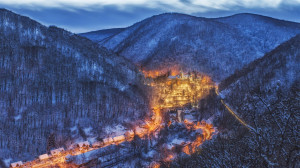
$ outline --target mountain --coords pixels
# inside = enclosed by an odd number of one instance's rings
[[[212,76],[215,81],[220,81],[232,74],[236,70],[241,68],[252,61],[262,56],[273,49],[278,45],[300,32],[300,24],[291,22],[283,21],[263,16],[248,14],[240,14],[227,17],[210,19],[174,13],[158,15],[148,18],[129,27],[121,32],[102,40],[99,44],[129,59],[135,63],[141,66],[146,70],[155,70],[166,71],[173,68],[182,69],[186,71],[196,70]]]
[[[87,38],[93,41],[98,43],[107,38],[109,38],[109,37],[119,33],[125,29],[126,28],[115,28],[111,29],[106,29],[102,30],[94,31],[83,33],[77,34],[79,35]]]
[[[298,73],[300,70],[299,64],[300,62],[300,34],[283,43],[279,46],[267,54],[263,57],[256,60],[252,62],[239,71],[224,80],[220,84],[220,90],[225,90],[229,89],[231,90],[235,88],[237,89],[244,90],[251,88],[261,89],[264,87],[280,86],[286,89],[288,89],[300,79],[300,74]],[[241,88],[237,85],[247,85],[249,86],[246,88]],[[244,84],[241,82],[245,82]]]
[[[83,37],[53,26],[47,27],[27,17],[22,16],[1,8],[0,13],[0,118],[0,158],[7,158],[11,157],[14,161],[18,159],[30,160],[39,155],[45,153],[51,149],[61,147],[76,140],[82,140],[100,135],[104,128],[109,125],[122,123],[142,118],[148,110],[148,103],[146,91],[143,81],[143,77],[132,63],[125,59]]]
[[[236,145],[240,147],[235,149],[236,155],[242,155],[246,153],[250,163],[256,164],[256,168],[265,165],[276,167],[297,167],[300,165],[299,158],[299,150],[298,146],[299,138],[299,113],[300,106],[299,102],[300,98],[300,66],[300,35],[297,35],[268,53],[263,57],[251,63],[230,77],[223,81],[220,85],[221,92],[225,98],[225,102],[232,106],[245,121],[250,125],[255,128],[256,132],[254,135],[247,135],[236,142],[244,145]]]
[[[221,108],[218,109],[223,113],[218,120],[222,123],[218,125],[219,133],[213,142],[205,144],[201,149],[201,154],[197,155],[192,158],[182,158],[173,164],[179,167],[193,167],[193,165],[202,165],[205,167],[220,167],[225,164],[228,167],[299,167],[299,136],[300,82],[300,66],[300,35],[298,35],[280,45],[264,56],[252,62],[220,83],[219,88],[221,96],[226,104],[231,107],[240,118],[241,118],[254,129],[249,131],[240,123],[227,111]]]
[[[253,14],[245,13],[241,13],[243,14],[238,14],[227,17],[213,19],[220,22],[225,23],[239,30],[242,34],[251,38],[256,43],[258,43],[261,48],[260,49],[263,53],[267,53],[279,45],[283,42],[288,40],[295,35],[299,33],[300,24],[288,21],[275,19],[270,17]]]

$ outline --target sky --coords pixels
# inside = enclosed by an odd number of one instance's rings
[[[5,8],[19,14],[27,16],[46,25],[55,25],[76,33],[86,32],[103,29],[125,27],[129,26],[148,17],[158,14],[172,12],[183,13],[201,17],[209,17],[207,18],[226,16],[238,13],[253,13],[296,22],[300,22],[300,0],[0,0],[0,8]]]

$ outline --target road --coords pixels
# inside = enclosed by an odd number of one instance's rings
[[[93,148],[91,147],[85,150],[75,150],[73,149],[64,151],[58,155],[50,157],[50,158],[43,160],[36,159],[32,161],[27,162],[22,165],[22,167],[35,168],[49,168],[49,167],[58,165],[62,167],[67,167],[67,165],[65,166],[66,162],[66,157],[67,155],[71,155],[73,156],[88,152],[94,150],[113,144],[114,142],[109,143],[111,144],[106,144],[103,146],[97,148]],[[146,135],[150,135],[148,134],[158,131],[161,126],[162,122],[161,111],[157,108],[153,110],[153,118],[149,120],[146,120],[145,125],[135,129],[135,133],[142,138]],[[130,141],[134,139],[132,138],[128,139],[126,141]]]
[[[57,165],[61,167],[68,167],[66,160],[66,156],[69,155],[75,156],[89,151],[94,150],[113,144],[114,142],[110,143],[106,143],[102,146],[92,148],[91,146],[88,150],[83,150],[75,152],[74,153],[74,149],[64,151],[58,155],[52,156],[50,158],[43,160],[36,159],[32,161],[26,163],[21,167],[27,167],[44,168]],[[156,104],[158,105],[153,105],[153,116],[151,119],[147,119],[142,126],[138,126],[132,130],[127,132],[133,132],[141,138],[152,134],[160,131],[164,124],[162,114],[162,109],[167,109],[170,107],[166,107],[160,104]],[[202,144],[206,140],[211,139],[213,131],[215,133],[213,126],[205,123],[203,124],[197,123],[197,125],[191,123],[195,129],[199,129],[203,130],[204,139],[200,137],[193,142],[193,148],[197,147]],[[203,89],[203,85],[209,85],[213,87],[213,84],[205,83],[202,78],[197,79],[193,82],[196,84],[200,84],[199,88]],[[186,83],[182,82],[180,86],[176,91],[186,91],[193,92],[190,88],[186,86]],[[182,104],[173,103],[171,107],[175,108],[183,106]],[[118,142],[117,145],[125,141],[129,141],[133,140],[133,137],[128,139],[128,138]],[[190,82],[190,78],[185,77],[180,80],[181,82],[185,80]],[[192,103],[190,99],[184,104]],[[180,98],[181,101],[185,95],[183,94]],[[111,137],[110,139],[118,138],[116,137]],[[173,81],[178,82],[177,78]],[[174,95],[177,96],[179,95]]]
[[[256,132],[256,130],[248,124],[241,118],[240,118],[236,112],[231,108],[230,107],[228,104],[226,104],[223,98],[221,98],[221,102],[230,113],[232,115],[236,118],[239,122],[250,130]],[[216,86],[215,89],[216,94],[219,96],[220,96],[218,88],[218,86]]]

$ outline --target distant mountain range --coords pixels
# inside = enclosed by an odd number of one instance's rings
[[[109,38],[109,37],[119,33],[125,29],[126,28],[115,28],[111,29],[107,29],[95,31],[90,32],[86,33],[82,33],[78,35],[88,38],[93,41],[98,43],[107,38]]]
[[[56,27],[46,27],[35,21],[4,9],[0,9],[0,109],[0,158],[6,158],[14,156],[14,158],[30,158],[46,152],[48,143],[48,149],[62,146],[72,139],[85,139],[90,134],[82,130],[92,128],[90,133],[99,132],[106,126],[115,123],[120,124],[127,120],[135,120],[143,117],[148,111],[147,95],[144,88],[143,77],[135,66],[127,60],[85,38]],[[55,135],[56,143],[49,144],[48,138],[51,134]]]
[[[90,39],[100,43],[98,44],[112,50],[148,70],[166,70],[171,68],[175,65],[181,69],[188,71],[196,70],[211,75],[216,81],[220,81],[245,65],[258,58],[262,57],[265,53],[270,51],[283,42],[300,33],[300,24],[296,23],[253,14],[244,13],[226,17],[210,19],[174,13],[175,14],[163,14],[151,17],[135,24],[105,39],[99,33],[99,40],[94,36]],[[92,35],[94,33],[85,33],[84,36]]]

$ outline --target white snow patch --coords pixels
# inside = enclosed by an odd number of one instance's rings
[[[176,144],[179,145],[185,142],[184,140],[180,139],[173,139],[172,142],[172,144]]]
[[[20,113],[19,115],[18,115],[14,117],[15,121],[20,120],[22,117]]]
[[[92,127],[87,127],[89,128],[84,128],[83,131],[84,131],[86,135],[91,135],[91,133]]]
[[[208,119],[204,121],[208,124],[213,124],[213,117],[215,116],[212,116]]]
[[[173,144],[168,144],[166,145],[167,149],[171,150],[173,148]]]
[[[225,95],[223,93],[219,93],[219,95],[221,99],[225,99]]]
[[[88,138],[88,141],[92,144],[97,141],[96,137],[90,137],[92,138]]]
[[[146,155],[145,153],[145,157],[150,158],[154,158],[154,157],[156,153],[156,151],[154,150],[149,151]]]
[[[72,132],[76,130],[77,130],[77,126],[72,127],[70,128],[71,132]]]
[[[4,159],[3,161],[6,166],[9,167],[12,160],[12,158],[7,158],[9,159]]]
[[[179,37],[176,36],[172,38],[171,37],[171,41],[173,41],[177,39]]]
[[[157,45],[158,41],[157,39],[151,39],[153,40],[149,41],[148,45],[148,49],[150,47],[151,48]]]
[[[126,130],[127,129],[123,126],[119,124],[114,126],[109,126],[105,127],[105,128],[104,130],[107,135],[117,136],[125,134]]]
[[[190,122],[198,121],[192,116],[194,115],[188,114],[184,116],[184,119],[189,121]]]

